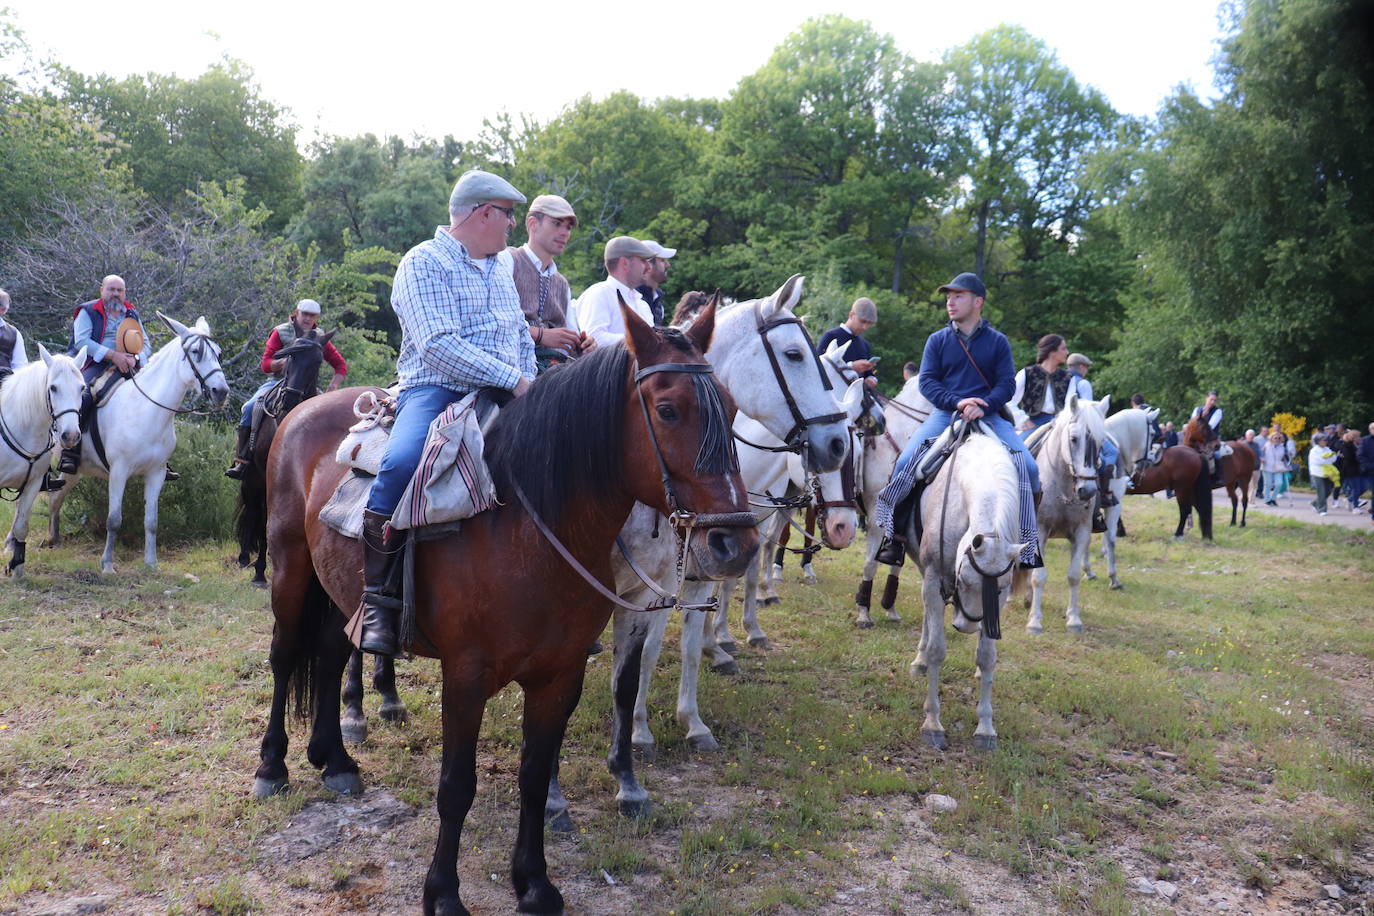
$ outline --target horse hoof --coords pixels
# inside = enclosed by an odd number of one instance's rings
[[[992,751],[997,749],[997,735],[975,735],[973,745],[976,750]]]
[[[649,812],[651,804],[647,797],[639,800],[624,799],[619,801],[618,806],[620,814],[627,818],[637,819],[645,817]]]
[[[11,568],[7,568],[6,574],[16,580],[21,580],[25,577],[24,564],[22,564]]]
[[[767,637],[751,637],[749,640],[749,647],[768,651],[772,649],[771,643]]]
[[[642,762],[647,763],[653,763],[656,759],[656,744],[652,743],[632,743],[632,751],[635,757]]]
[[[1082,634],[1084,631],[1084,626],[1081,624],[1069,624],[1066,628],[1068,632],[1076,634]]]
[[[901,623],[902,619],[901,615],[893,610],[887,609],[885,613],[886,620],[893,623]]]
[[[355,772],[342,772],[322,777],[322,781],[326,789],[340,795],[360,795],[364,790],[363,783],[359,774]]]
[[[856,628],[863,630],[871,629],[875,626],[871,619],[860,619],[855,622]]]
[[[727,653],[733,655],[737,654],[738,648],[736,643],[732,640],[722,642],[718,642],[718,648]]]
[[[240,555],[237,559],[238,568],[246,568],[252,563],[249,557],[245,555]]]
[[[803,584],[810,586],[816,585],[818,581],[817,577],[813,574],[809,574],[803,577]]]
[[[517,908],[519,913],[536,914],[540,916],[562,916],[565,912],[565,905],[561,893],[545,878],[540,884],[534,884],[520,896]]]
[[[402,702],[398,700],[396,701],[384,701],[379,710],[379,716],[385,721],[393,723],[405,723],[408,719],[408,711]]]
[[[1123,590],[1124,587],[1120,581],[1114,580],[1110,586],[1110,590]]]
[[[712,670],[718,674],[728,676],[738,676],[742,673],[737,661],[733,660],[712,666]]]
[[[261,777],[257,777],[254,782],[252,793],[253,799],[264,800],[278,794],[285,793],[289,788],[289,782],[287,776],[276,779],[268,779]]]
[[[1095,572],[1087,571],[1084,575],[1085,578],[1089,580],[1096,580],[1097,576]]]
[[[567,809],[563,809],[551,817],[546,819],[546,826],[551,831],[559,833],[572,833],[574,830],[574,825]]]
[[[690,748],[694,751],[701,753],[720,753],[721,747],[712,734],[706,733],[707,734],[688,737],[687,742]]]
[[[943,751],[947,749],[948,745],[944,731],[938,731],[923,729],[922,734],[924,739],[932,748]]]
[[[1039,635],[1043,633],[1043,627],[1039,626],[1029,626],[1029,624],[1026,628],[1026,632],[1030,635]]]
[[[780,597],[776,596],[771,596],[764,598],[761,602],[761,606],[767,607],[776,605],[781,603]]]
[[[264,579],[258,579],[254,578],[251,583],[253,587],[261,589],[268,589],[268,582]]]
[[[346,719],[340,721],[341,736],[346,743],[357,745],[366,742],[368,730],[365,720],[361,719]]]

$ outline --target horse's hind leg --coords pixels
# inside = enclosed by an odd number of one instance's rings
[[[1046,566],[1041,566],[1030,571],[1031,575],[1031,604],[1026,626],[1027,633],[1034,635],[1043,633],[1043,620],[1042,605],[1043,597],[1048,578],[1048,572]],[[1042,552],[1044,549],[1044,535],[1043,530],[1041,536]]]
[[[997,652],[995,640],[989,639],[980,629],[976,658],[980,687],[979,701],[977,707],[978,724],[974,735],[974,747],[983,750],[995,750],[997,746],[997,734],[993,725],[991,698]]]
[[[321,628],[317,638],[319,647],[312,694],[314,722],[306,756],[312,765],[322,770],[321,777],[326,788],[338,794],[359,794],[364,790],[358,767],[345,748],[340,725],[340,697],[342,676],[353,649],[343,631],[342,618],[331,601],[325,613],[327,621]]]
[[[408,712],[396,689],[395,659],[388,656],[374,656],[374,670],[372,684],[374,689],[383,700],[379,708],[379,715],[383,721],[398,723],[407,722]]]
[[[342,694],[343,708],[340,724],[342,739],[351,744],[361,744],[366,740],[368,731],[363,705],[363,653],[355,649],[351,654],[345,674],[345,681]]]
[[[635,688],[636,692],[629,717],[631,748],[650,760],[654,758],[656,741],[648,722],[647,705],[653,667],[661,650],[663,630],[666,625],[668,611],[634,612],[617,608],[613,615],[613,639],[615,648],[611,674],[611,686],[613,698],[618,698],[627,660],[632,656],[641,659],[637,671]],[[617,756],[620,737],[619,718],[621,711],[617,705],[613,712],[614,721],[611,757]],[[633,590],[622,597],[634,604],[641,600],[642,590]],[[658,633],[655,645],[655,629]]]
[[[526,685],[523,721],[523,742],[519,778],[521,800],[518,832],[511,868],[511,879],[518,898],[518,910],[523,913],[559,915],[564,912],[564,898],[548,878],[544,844],[544,812],[547,790],[569,717],[579,700],[584,672],[584,662],[581,658],[547,683],[537,686]],[[621,702],[620,690],[624,691],[626,701],[632,701],[638,672],[634,670],[626,685],[617,685],[617,704]],[[626,667],[637,669],[637,663]]]
[[[866,531],[865,555],[860,584],[855,596],[855,601],[857,616],[855,624],[858,629],[868,629],[874,626],[870,612],[873,583],[878,566],[875,556],[879,546],[881,534],[871,523]]]
[[[306,642],[313,634],[319,609],[309,602],[319,599],[319,585],[314,583],[308,555],[294,568],[301,571],[294,574],[290,563],[275,572],[272,593],[272,609],[275,619],[269,661],[273,676],[273,689],[268,725],[261,744],[259,766],[256,771],[253,792],[255,798],[265,798],[284,790],[288,783],[288,769],[285,762],[289,739],[285,723],[287,703],[291,686],[295,681],[298,697],[305,694],[310,667],[304,656]]]
[[[622,814],[626,816],[640,816],[647,808],[647,793],[638,782],[634,772],[633,753],[636,709],[642,684],[641,665],[645,643],[652,622],[644,619],[644,615],[617,611],[615,623],[615,655],[612,673],[613,713],[612,726],[612,744],[607,759],[607,768],[618,784],[617,800]],[[652,753],[653,744],[647,745]]]

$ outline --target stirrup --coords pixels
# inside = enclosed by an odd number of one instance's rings
[[[231,479],[238,480],[242,480],[248,464],[247,460],[243,459],[235,458],[230,467],[224,471],[224,476]],[[169,471],[169,479],[171,479]]]
[[[876,561],[895,568],[903,566],[906,554],[906,543],[904,539],[885,536],[875,554]]]
[[[66,478],[59,476],[55,476],[51,471],[45,471],[40,485],[39,492],[55,492],[60,491],[66,486]]]
[[[1097,510],[1092,513],[1092,525],[1091,529],[1093,534],[1104,533],[1107,531],[1107,527],[1104,512]]]

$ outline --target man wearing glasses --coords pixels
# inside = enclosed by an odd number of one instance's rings
[[[577,302],[576,310],[579,327],[600,346],[611,346],[624,339],[625,331],[619,308],[617,294],[625,301],[626,305],[647,322],[653,323],[653,316],[648,304],[636,289],[645,281],[650,259],[655,257],[654,251],[638,239],[626,235],[609,239],[603,257],[609,278],[587,288]]]
[[[663,325],[665,318],[665,295],[661,286],[666,280],[669,269],[668,261],[677,253],[676,249],[667,248],[652,240],[644,240],[644,244],[655,254],[649,261],[649,267],[643,284],[636,288],[649,305],[655,325]]]
[[[533,343],[508,261],[496,257],[506,249],[507,235],[515,222],[514,207],[527,199],[502,177],[474,169],[458,179],[449,201],[450,226],[437,228],[434,238],[411,248],[397,268],[390,299],[403,333],[397,368],[400,388],[396,419],[364,512],[364,591],[360,610],[361,632],[353,635],[359,648],[378,655],[397,654],[397,620],[401,602],[397,561],[404,532],[391,530],[388,523],[418,465],[430,422],[447,407],[478,387],[494,387],[522,395],[536,374]]]

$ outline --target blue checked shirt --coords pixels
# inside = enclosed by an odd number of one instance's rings
[[[513,389],[522,375],[532,380],[536,374],[533,344],[514,283],[510,262],[503,257],[476,259],[441,226],[433,238],[409,250],[398,267],[390,299],[403,333],[397,369],[401,389],[435,384],[464,392],[486,386]]]

